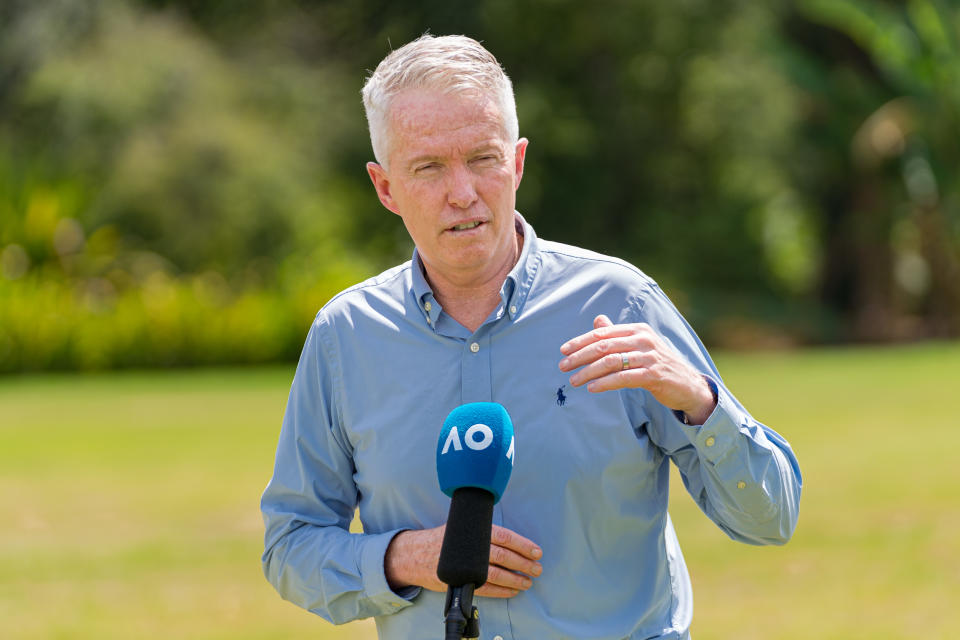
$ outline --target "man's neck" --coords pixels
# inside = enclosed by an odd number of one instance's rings
[[[512,259],[504,264],[493,276],[481,281],[467,281],[459,282],[444,278],[438,274],[431,273],[429,269],[425,268],[425,274],[437,300],[448,315],[472,332],[476,331],[501,301],[500,293],[504,282],[519,259],[523,247],[524,237],[518,230],[516,234],[516,250]]]

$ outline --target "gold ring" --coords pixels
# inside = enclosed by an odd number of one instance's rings
[[[629,357],[627,353],[621,353],[622,369],[622,370],[626,370],[630,368]]]

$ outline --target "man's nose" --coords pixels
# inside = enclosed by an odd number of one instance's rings
[[[448,189],[448,201],[451,206],[462,208],[466,208],[473,204],[478,198],[474,183],[475,177],[468,167],[456,167],[450,174]]]

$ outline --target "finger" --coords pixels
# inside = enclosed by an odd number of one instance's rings
[[[493,585],[488,582],[475,591],[475,595],[497,598],[509,598],[518,594],[520,590],[510,589],[497,585]]]
[[[629,362],[631,355],[635,364],[642,355],[638,352],[630,352],[625,348],[598,357],[591,362],[583,362],[584,366],[575,372],[570,378],[570,382],[573,386],[578,387],[604,376],[627,370],[631,368],[640,368],[636,364],[625,367],[624,363],[625,359]]]
[[[598,380],[609,375],[630,374],[625,377],[621,376],[622,380],[630,383],[641,382],[647,378],[651,368],[655,365],[656,361],[655,355],[647,351],[620,351],[605,356],[583,367],[571,376],[570,381],[573,386],[581,386]],[[642,379],[637,378],[642,373]],[[641,372],[632,374],[629,372]]]
[[[629,370],[620,371],[599,376],[591,380],[587,384],[587,390],[591,392],[600,392],[628,388],[645,388],[649,389],[652,383],[652,377],[648,369],[640,368],[627,369]]]
[[[529,589],[532,585],[532,579],[527,576],[503,569],[499,567],[491,565],[488,570],[488,576],[485,584],[518,591]]]
[[[491,544],[497,546],[504,547],[532,560],[539,560],[542,556],[542,550],[537,544],[525,537],[507,528],[497,525],[493,525],[491,533]]]
[[[594,363],[604,359],[605,366],[610,370],[622,368],[621,354],[631,352],[640,352],[651,348],[651,342],[647,337],[641,334],[631,334],[626,336],[609,338],[590,344],[567,356],[560,361],[559,366],[562,371],[571,371],[579,367]]]
[[[491,545],[490,558],[490,564],[494,565],[530,576],[539,576],[542,572],[542,565],[539,563],[505,547],[495,545]]]
[[[597,316],[594,320],[594,328],[599,329],[603,327],[609,327],[613,326],[613,324],[609,317],[603,314]]]
[[[569,355],[595,342],[610,338],[646,333],[650,331],[649,325],[643,323],[613,324],[597,327],[596,323],[607,316],[599,316],[595,321],[595,328],[591,331],[580,335],[561,345],[561,352],[565,355]]]

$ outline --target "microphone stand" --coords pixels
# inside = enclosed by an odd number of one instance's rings
[[[475,639],[479,638],[479,615],[476,607],[472,605],[474,584],[462,585],[464,586],[449,587],[444,608],[445,624],[445,640],[454,640]]]

